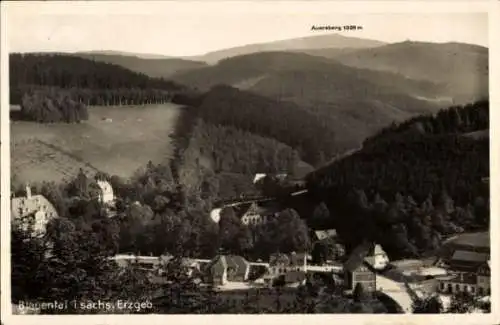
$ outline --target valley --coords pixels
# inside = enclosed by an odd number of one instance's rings
[[[84,298],[95,298],[88,292],[111,292],[114,298],[153,299],[156,313],[439,313],[469,305],[485,311],[489,308],[475,300],[489,298],[490,156],[487,48],[460,43],[384,42],[332,34],[231,47],[187,58],[101,50],[60,53],[11,54],[10,67],[11,113],[11,181],[13,228],[13,301],[58,297],[68,298],[76,292]],[[476,254],[476,243],[482,246],[478,262],[459,279],[460,260]],[[427,301],[441,297],[470,300],[432,309]],[[28,216],[35,218],[44,237],[40,240],[31,232]],[[54,246],[47,258],[33,259],[32,250],[41,251]],[[39,204],[42,198],[53,205],[49,212]],[[42,291],[32,284],[41,278]],[[286,291],[286,301],[279,300]]]

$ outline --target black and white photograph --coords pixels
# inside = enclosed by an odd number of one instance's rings
[[[365,7],[331,2],[252,2],[16,1],[2,4],[2,70],[2,132],[2,313],[14,319],[25,315],[322,314],[469,314],[495,316],[491,302],[498,297],[494,268],[493,232],[499,226],[490,209],[490,94],[491,2],[478,2],[476,7],[459,2],[434,10],[432,4],[393,2],[384,13],[382,5]]]

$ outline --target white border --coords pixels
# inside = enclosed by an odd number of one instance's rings
[[[494,87],[500,85],[500,78],[498,58],[500,51],[500,3],[496,1],[455,1],[441,2],[419,1],[354,1],[349,2],[331,1],[304,1],[300,2],[280,1],[220,1],[215,3],[206,1],[139,1],[109,1],[72,2],[64,1],[42,2],[15,1],[1,4],[1,110],[1,259],[1,293],[2,321],[6,324],[53,324],[70,322],[74,324],[121,324],[125,322],[157,324],[163,323],[184,324],[199,324],[213,321],[219,324],[251,324],[257,321],[263,324],[275,324],[280,321],[289,324],[321,323],[386,324],[500,324],[500,306],[499,249],[500,245],[498,233],[500,229],[499,210],[499,185],[496,181],[499,166],[498,153],[500,148],[495,122],[500,120],[500,96]],[[72,316],[25,316],[11,315],[10,294],[10,211],[9,207],[10,187],[10,156],[8,80],[8,56],[6,22],[8,10],[19,10],[32,14],[55,13],[62,14],[70,12],[89,13],[98,15],[115,14],[142,14],[165,10],[166,5],[172,14],[184,12],[201,11],[206,13],[213,12],[230,12],[237,14],[277,11],[284,14],[299,13],[324,13],[330,11],[337,13],[434,13],[489,12],[490,103],[491,125],[490,131],[491,195],[491,212],[492,300],[492,314],[456,315],[323,315],[192,315],[181,316],[159,315],[87,315],[82,317]]]

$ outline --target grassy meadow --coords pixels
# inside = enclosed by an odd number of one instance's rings
[[[11,121],[11,164],[12,172],[23,181],[59,181],[68,177],[74,177],[80,168],[92,173],[97,170],[124,177],[129,177],[139,168],[145,165],[148,161],[159,162],[170,157],[173,151],[170,135],[173,131],[180,111],[178,105],[171,104],[161,105],[89,107],[89,120],[78,124],[42,124],[24,121]]]

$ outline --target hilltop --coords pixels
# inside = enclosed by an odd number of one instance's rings
[[[339,34],[333,33],[313,36],[289,39],[263,43],[253,44],[230,48],[207,53],[203,55],[189,58],[185,58],[200,61],[204,61],[210,64],[214,64],[223,59],[247,54],[272,51],[287,51],[309,49],[334,48],[369,48],[384,45],[385,43],[379,41],[359,38],[343,36]]]
[[[334,50],[319,52],[315,54],[332,58],[349,66],[396,73],[411,79],[430,81],[437,84],[442,93],[441,97],[451,97],[455,103],[464,103],[488,97],[488,48],[474,45],[459,43],[436,43],[414,42],[407,41],[399,43],[391,44],[369,49],[362,49],[354,51],[341,52]]]

